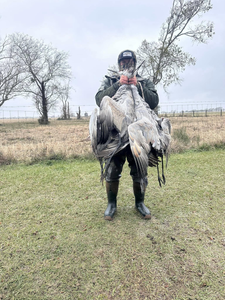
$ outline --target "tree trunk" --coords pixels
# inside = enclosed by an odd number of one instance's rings
[[[62,112],[62,119],[64,119],[64,121],[67,117],[67,111],[66,113],[67,110],[66,103],[63,103]]]
[[[81,119],[81,114],[80,105],[78,108],[77,119]]]
[[[67,119],[70,120],[70,114],[69,103],[68,101],[67,112]]]
[[[43,112],[42,118],[43,120],[43,124],[47,124],[49,123],[48,118],[48,114],[47,107],[46,98],[44,98],[46,97],[42,98]]]
[[[70,120],[70,115],[69,102],[65,101],[64,103],[63,101],[62,112],[62,119],[66,120]]]
[[[49,124],[48,117],[47,100],[45,94],[45,86],[43,81],[41,84],[42,101],[42,115],[40,119],[39,118],[39,123],[45,125]]]

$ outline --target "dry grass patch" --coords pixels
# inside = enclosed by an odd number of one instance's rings
[[[15,161],[24,161],[29,162],[36,161],[48,158],[71,158],[79,156],[90,156],[92,152],[90,141],[81,141],[88,137],[89,133],[88,124],[88,120],[86,119],[80,121],[75,119],[70,121],[51,120],[50,125],[45,126],[37,124],[37,121],[25,120],[20,122],[12,121],[4,122],[0,127],[0,139],[2,143],[0,151],[0,163],[9,163]],[[178,152],[189,149],[195,149],[204,145],[213,146],[216,144],[225,144],[225,116],[212,116],[205,117],[171,117],[172,129],[172,141],[171,152]]]
[[[53,158],[58,157],[67,158],[87,155],[91,153],[90,141],[88,142],[80,142],[84,139],[87,138],[89,134],[88,129],[88,122],[64,121],[53,121],[47,126],[42,126],[35,123],[30,123],[26,127],[26,123],[20,123],[11,123],[3,124],[0,129],[0,139],[2,140],[1,155],[3,157],[8,157],[12,160],[21,161],[30,161],[48,158]]]
[[[225,116],[212,116],[214,115],[206,117],[171,117],[173,142],[172,143],[172,151],[176,152],[181,149],[186,150],[184,149],[197,148],[203,145],[207,144],[212,146],[216,144],[225,143]],[[180,138],[178,137],[176,133],[180,134]],[[186,133],[186,138],[184,137]]]

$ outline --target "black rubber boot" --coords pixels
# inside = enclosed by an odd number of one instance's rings
[[[117,196],[119,184],[119,181],[113,182],[107,182],[106,180],[106,189],[108,201],[108,205],[105,211],[104,216],[105,220],[113,221],[113,217],[116,211],[117,205]]]
[[[144,201],[144,199],[145,193],[142,193],[141,190],[140,183],[138,182],[133,182],[133,188],[135,199],[135,206],[136,208],[141,214],[145,219],[149,219],[151,218],[151,214],[149,209],[145,206]]]

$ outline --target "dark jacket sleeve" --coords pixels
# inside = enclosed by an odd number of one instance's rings
[[[105,78],[107,79],[103,80],[102,84],[99,89],[95,97],[96,103],[99,107],[104,96],[106,96],[113,97],[119,88],[120,87],[119,82],[119,81],[116,82],[111,85],[110,80],[109,78]]]
[[[142,91],[143,88],[144,97],[145,101],[149,104],[150,108],[153,109],[158,105],[159,101],[158,95],[154,85],[150,80],[151,79],[144,79],[139,83],[137,87],[139,93],[143,98]],[[119,81],[112,83],[110,78],[105,78],[107,79],[104,79],[95,97],[96,103],[99,107],[104,96],[106,96],[113,97],[119,88],[120,86]],[[140,84],[141,84],[142,88],[141,90]]]
[[[144,100],[147,102],[151,109],[153,109],[157,106],[159,102],[159,98],[156,90],[154,84],[149,80],[151,79],[146,79],[142,81],[138,84],[138,90],[140,95],[142,96],[142,91],[140,85],[141,83],[143,90],[144,96]]]

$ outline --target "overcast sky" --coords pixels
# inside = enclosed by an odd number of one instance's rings
[[[73,73],[73,87],[76,91],[72,93],[71,105],[87,105],[83,109],[87,111],[92,110],[95,104],[95,95],[108,68],[116,63],[118,55],[122,50],[129,49],[136,51],[144,39],[150,42],[157,41],[162,24],[168,17],[173,0],[130,0],[126,1],[116,0],[111,1],[95,0],[85,0],[81,1],[71,0],[0,0],[0,37],[3,38],[8,34],[17,32],[30,35],[35,38],[44,40],[45,43],[50,43],[59,50],[67,51],[70,56],[69,60]],[[211,0],[214,8],[204,15],[199,21],[203,20],[214,21],[215,35],[207,44],[197,45],[188,40],[183,41],[184,49],[197,59],[196,66],[188,67],[182,75],[183,80],[182,85],[174,85],[169,88],[169,95],[165,94],[161,88],[157,87],[161,104],[178,102],[187,103],[225,103],[225,20],[225,0]],[[20,105],[30,105],[32,101],[20,100]],[[16,105],[17,101],[8,101],[4,106]]]

